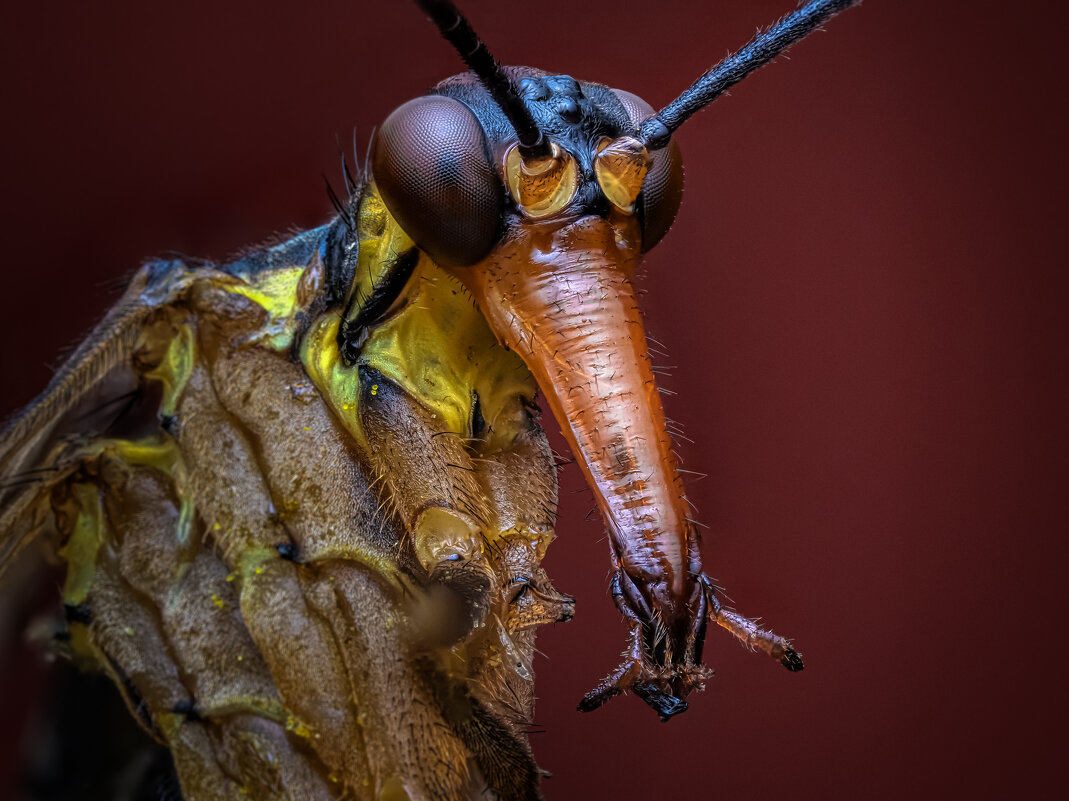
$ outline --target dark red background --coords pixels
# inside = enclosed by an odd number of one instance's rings
[[[537,758],[554,775],[543,784],[548,798],[872,799],[1050,797],[1065,777],[1065,614],[1065,268],[1064,6],[1052,3],[949,3],[867,0],[687,124],[679,135],[687,166],[687,197],[674,229],[648,260],[648,327],[673,356],[668,414],[687,424],[686,467],[710,474],[690,489],[707,525],[706,566],[743,609],[796,638],[809,668],[792,676],[714,632],[706,651],[718,674],[687,714],[664,726],[633,697],[586,716],[574,712],[575,701],[615,662],[625,634],[606,592],[607,555],[599,522],[582,520],[592,501],[573,466],[564,472],[562,522],[546,566],[560,587],[579,596],[578,616],[540,638]],[[0,414],[12,411],[44,386],[60,353],[97,319],[139,261],[169,249],[217,258],[290,226],[315,226],[330,212],[319,173],[338,178],[335,137],[363,142],[391,109],[459,68],[457,59],[409,3],[146,3],[22,4],[6,9],[2,37],[3,269]],[[715,60],[794,4],[789,0],[665,0],[639,5],[551,0],[521,4],[466,0],[469,17],[501,57],[627,88],[661,106]],[[23,692],[8,679],[0,691],[6,709]],[[7,713],[0,738],[18,735]]]

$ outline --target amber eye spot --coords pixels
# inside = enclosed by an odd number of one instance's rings
[[[497,241],[503,205],[503,188],[490,162],[486,136],[474,114],[461,102],[448,97],[426,96],[408,102],[394,111],[383,124],[375,139],[372,150],[372,175],[388,210],[414,242],[437,262],[449,266],[464,266],[473,264],[485,256]]]
[[[642,249],[647,252],[666,234],[676,216],[682,199],[683,181],[682,159],[678,145],[673,138],[668,146],[653,153],[651,165],[644,179],[641,193],[636,203],[635,210],[642,222]],[[635,126],[654,113],[654,109],[639,97],[629,92],[613,89]]]
[[[642,189],[644,180],[652,164],[652,160],[645,146],[633,137],[625,136],[615,139],[603,138],[598,145],[594,162],[596,178],[602,191],[612,204],[628,214],[634,210],[634,204]]]
[[[555,143],[551,143],[550,155],[540,159],[523,159],[519,146],[514,144],[506,153],[505,160],[506,181],[513,199],[525,215],[532,218],[543,218],[563,209],[574,198],[577,185],[577,167],[574,157]]]

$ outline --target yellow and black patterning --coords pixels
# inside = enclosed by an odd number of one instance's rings
[[[553,534],[556,473],[543,432],[530,413],[535,384],[518,357],[498,347],[463,287],[423,256],[414,267],[414,278],[363,346],[360,365],[344,365],[336,334],[345,305],[326,303],[328,227],[222,266],[157,263],[142,268],[121,301],[31,410],[3,439],[3,474],[8,486],[0,520],[2,567],[10,567],[24,542],[47,542],[67,567],[63,596],[73,658],[112,677],[143,726],[171,750],[185,798],[461,798],[492,790],[503,798],[534,797],[538,777],[524,732],[532,713],[534,628],[571,615],[571,600],[556,593],[538,565]],[[370,186],[358,202],[359,275],[350,292],[371,295],[386,253],[402,236]]]
[[[717,65],[659,112],[629,92],[528,67],[501,67],[449,0],[416,0],[471,68],[391,112],[371,142],[368,173],[352,179],[333,223],[225,264],[159,262],[142,268],[119,303],[0,442],[0,572],[31,542],[47,544],[67,570],[63,594],[69,655],[111,677],[146,730],[169,749],[186,799],[537,799],[539,775],[525,733],[533,711],[533,637],[537,625],[571,617],[573,601],[555,591],[539,564],[555,531],[555,467],[533,405],[536,385],[563,431],[605,520],[612,557],[611,593],[630,634],[622,661],[579,704],[587,712],[630,690],[666,720],[681,713],[711,673],[701,660],[709,621],[795,672],[804,666],[790,643],[723,605],[703,568],[700,543],[655,381],[633,279],[638,261],[667,233],[682,200],[682,160],[673,133],[694,113],[855,0],[810,0]]]

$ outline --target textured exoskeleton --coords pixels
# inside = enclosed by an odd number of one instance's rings
[[[682,164],[672,134],[689,116],[854,0],[813,0],[755,38],[659,112],[630,93],[526,67],[500,68],[451,2],[418,0],[471,69],[394,110],[371,143],[370,168],[348,185],[334,222],[225,264],[159,261],[142,268],[119,303],[0,442],[0,572],[30,540],[48,541],[67,569],[63,594],[69,655],[110,675],[145,730],[169,748],[186,798],[537,799],[539,775],[525,733],[533,711],[532,658],[536,626],[571,617],[574,601],[556,591],[539,565],[555,526],[556,470],[533,403],[540,388],[593,490],[611,536],[612,595],[630,630],[623,662],[579,703],[587,711],[630,689],[666,720],[687,709],[686,697],[709,677],[701,655],[710,620],[793,671],[803,667],[791,644],[720,604],[703,562],[655,381],[633,283],[637,262],[667,233],[682,197]]]
[[[332,233],[326,226],[227,265],[156,263],[141,269],[123,299],[4,440],[3,565],[34,535],[47,533],[67,567],[64,599],[73,654],[112,676],[146,729],[171,749],[186,798],[402,798],[458,798],[492,789],[501,798],[534,797],[538,778],[524,732],[533,711],[531,655],[537,625],[570,617],[573,602],[555,591],[538,565],[553,534],[556,472],[543,432],[531,414],[534,386],[519,360],[499,348],[456,282],[424,258],[413,269],[419,277],[366,344],[360,368],[340,371],[336,337],[340,306],[329,302],[331,276],[324,261]],[[363,228],[362,259],[372,266],[380,243]],[[382,208],[369,192],[363,202],[365,227]]]

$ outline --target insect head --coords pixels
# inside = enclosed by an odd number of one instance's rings
[[[686,708],[685,696],[709,674],[700,661],[707,620],[711,618],[796,671],[803,663],[787,642],[722,609],[702,571],[698,537],[670,441],[632,282],[639,258],[665,235],[680,205],[683,181],[681,154],[672,134],[688,117],[836,13],[851,5],[851,0],[813,0],[705,74],[660,113],[631,93],[530,68],[500,66],[451,2],[420,0],[420,4],[472,70],[439,83],[429,95],[403,104],[382,124],[371,149],[371,179],[392,219],[416,247],[465,285],[500,343],[521,357],[535,378],[587,477],[609,530],[614,570],[613,597],[632,629],[626,662],[579,706],[590,710],[624,689],[634,689],[665,718]],[[339,334],[342,351],[356,361],[364,329],[349,315]]]

